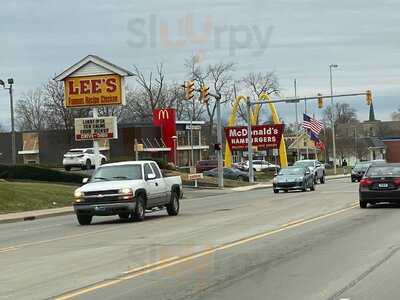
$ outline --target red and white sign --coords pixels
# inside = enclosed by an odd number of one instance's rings
[[[273,125],[258,125],[252,126],[252,145],[262,149],[263,148],[279,148],[284,128],[284,124],[275,124]],[[231,150],[243,150],[247,149],[248,145],[248,131],[247,126],[239,126],[235,127],[226,127],[225,130],[226,139]]]
[[[78,141],[86,140],[107,139],[118,139],[118,134],[117,121],[116,117],[101,117],[97,118],[75,118],[75,140]]]
[[[157,109],[153,110],[153,125],[161,127],[161,134],[164,141],[167,147],[172,149],[169,153],[169,161],[174,161],[175,143],[173,137],[176,136],[176,113],[175,109],[169,108],[164,109]]]

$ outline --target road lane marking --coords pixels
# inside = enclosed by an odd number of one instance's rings
[[[14,251],[18,249],[15,247],[6,247],[4,248],[0,248],[0,253],[8,252],[10,251]]]
[[[358,203],[351,206],[329,213],[308,219],[302,219],[285,224],[277,229],[252,236],[209,249],[205,250],[201,252],[182,257],[173,257],[153,263],[154,267],[147,265],[148,266],[139,267],[137,272],[133,270],[128,274],[124,273],[121,277],[101,282],[90,286],[66,293],[54,298],[57,300],[67,300],[107,287],[154,272],[193,260],[205,256],[243,244],[282,232],[294,228],[346,212],[358,207]]]
[[[139,267],[125,271],[123,274],[127,274],[134,273],[140,271],[163,264],[164,264],[171,261],[176,260],[180,257],[177,256],[173,256],[175,257],[172,257],[155,262],[150,264]]]
[[[5,248],[0,248],[0,250],[2,249],[15,248],[15,250],[16,250],[23,247],[39,245],[42,244],[57,241],[66,240],[75,238],[103,232],[112,231],[116,229],[103,229],[105,230],[100,230],[88,232],[77,234],[67,236],[51,239],[44,240],[33,242],[24,243]],[[2,252],[1,250],[0,253]]]

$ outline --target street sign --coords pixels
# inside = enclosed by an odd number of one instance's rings
[[[284,124],[271,124],[269,125],[258,125],[252,126],[252,146],[259,148],[278,148],[281,141],[284,128]],[[248,131],[247,126],[238,126],[236,127],[226,127],[225,130],[226,139],[231,150],[247,150],[248,146]]]
[[[103,75],[79,77],[68,77],[64,79],[65,106],[69,108],[80,107],[92,107],[108,105],[120,105],[124,104],[122,93],[122,77],[116,74],[109,74],[107,75]]]
[[[75,140],[78,141],[86,140],[109,139],[117,139],[118,137],[117,121],[116,117],[101,117],[97,118],[75,118]]]
[[[188,176],[188,180],[194,180],[203,179],[203,174],[201,173],[197,173],[193,174],[189,174]]]

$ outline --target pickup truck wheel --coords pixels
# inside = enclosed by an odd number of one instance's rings
[[[273,189],[274,194],[275,193],[279,193],[279,190],[277,189]]]
[[[79,215],[78,213],[77,218],[80,225],[90,225],[92,220],[93,216],[89,215]]]
[[[360,208],[367,208],[368,202],[361,200],[360,199],[359,204]]]
[[[173,191],[171,194],[171,196],[170,203],[166,205],[167,211],[169,216],[174,216],[178,215],[180,206],[179,201],[179,194],[178,196],[177,192]]]
[[[140,222],[144,220],[145,216],[145,208],[143,196],[141,196],[141,195],[137,197],[135,210],[134,211],[131,215],[131,220],[138,222]]]

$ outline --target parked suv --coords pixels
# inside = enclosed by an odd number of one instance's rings
[[[63,165],[66,171],[70,171],[72,167],[77,167],[83,170],[87,169],[91,169],[95,164],[95,153],[93,148],[82,148],[80,149],[73,149],[69,150],[65,155],[64,153],[63,161]],[[100,160],[101,164],[107,163],[107,157],[100,153]]]
[[[208,171],[218,167],[218,161],[216,160],[201,160],[197,162],[196,167],[196,172],[199,173],[203,173],[204,171]]]

